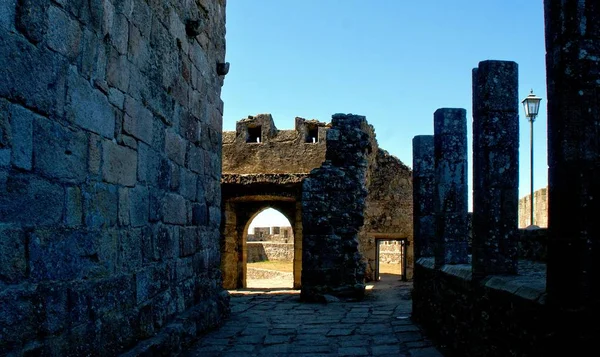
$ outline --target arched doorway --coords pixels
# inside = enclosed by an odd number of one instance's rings
[[[246,288],[293,288],[294,237],[290,221],[280,212],[272,208],[266,208],[255,215],[248,223],[248,227],[245,231],[246,235],[246,250],[247,254],[246,265]]]
[[[291,239],[287,242],[293,244],[292,287],[298,290],[301,286],[302,254],[302,234],[301,203],[297,201],[295,197],[268,195],[243,195],[235,197],[230,197],[223,200],[223,210],[221,230],[222,234],[221,241],[221,269],[223,277],[223,286],[228,289],[248,288],[248,230],[253,220],[261,212],[269,208],[273,209],[281,213],[287,220],[291,229]]]

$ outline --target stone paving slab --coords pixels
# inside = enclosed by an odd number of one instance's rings
[[[386,277],[370,287],[363,301],[343,301],[327,303],[302,303],[299,298],[299,291],[291,290],[282,290],[246,289],[230,291],[232,314],[222,327],[206,334],[193,346],[181,355],[185,357],[270,356],[391,356],[436,357],[443,356],[410,319],[412,304],[410,297],[412,283]]]

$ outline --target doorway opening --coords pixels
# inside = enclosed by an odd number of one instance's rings
[[[376,281],[382,280],[382,277],[390,277],[404,281],[408,280],[406,272],[407,268],[407,238],[394,239],[386,238],[384,239],[376,239],[376,269],[375,273]]]
[[[247,254],[246,267],[246,288],[287,288],[292,289],[294,284],[294,236],[291,224],[283,214],[272,208],[267,208],[256,215],[248,224],[246,243]]]

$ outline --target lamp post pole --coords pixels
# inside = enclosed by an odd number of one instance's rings
[[[530,162],[531,166],[530,179],[531,191],[530,214],[530,226],[534,228],[534,173],[533,164],[534,160],[533,149],[533,124],[537,115],[539,110],[539,106],[541,98],[533,94],[533,89],[530,93],[522,102],[524,107],[526,117],[528,117],[530,122]]]
[[[535,117],[531,116],[529,121],[530,121],[530,159],[530,187],[531,191],[530,214],[530,225],[534,225],[534,168],[533,139],[534,136],[533,131],[533,125]]]

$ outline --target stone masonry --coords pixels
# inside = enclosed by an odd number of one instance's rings
[[[435,167],[434,202],[434,210],[436,218],[436,228],[434,250],[436,266],[441,266],[447,264],[461,264],[466,263],[468,258],[467,227],[467,189],[468,183],[467,168],[466,110],[457,108],[441,108],[434,113],[434,163]]]
[[[519,169],[518,165],[519,147],[518,82],[518,66],[515,62],[505,61],[482,61],[473,73],[473,219],[473,273],[476,279],[491,274],[517,274],[517,267],[519,234],[518,229],[518,181]]]
[[[242,119],[236,123],[236,130],[223,132],[223,154],[222,197],[223,201],[222,250],[222,266],[225,287],[230,289],[245,287],[246,265],[249,257],[247,227],[256,214],[268,207],[277,209],[287,217],[291,224],[294,247],[294,287],[300,289],[302,272],[310,268],[303,264],[303,183],[313,169],[323,166],[328,150],[339,150],[336,145],[331,146],[328,134],[333,124],[296,117],[294,130],[278,130],[270,114],[261,114]],[[366,176],[363,180],[367,190],[367,195],[363,208],[364,219],[358,230],[358,246],[361,262],[365,264],[364,281],[375,280],[377,239],[405,239],[409,242],[406,254],[407,277],[411,279],[413,262],[412,249],[412,171],[395,157],[384,150],[378,148],[374,133],[370,133],[370,138],[372,149],[366,159]],[[355,161],[339,163],[355,166]],[[343,210],[347,207],[341,206],[335,209]],[[348,140],[356,140],[351,135]]]
[[[182,1],[110,0],[4,0],[0,2],[0,201],[0,354],[31,355],[104,355],[176,352],[199,333],[218,324],[228,312],[228,296],[221,286],[219,247],[222,101],[219,96],[224,76],[217,74],[217,64],[225,61],[225,0]]]
[[[302,288],[301,297],[307,301],[319,301],[327,294],[346,297],[362,298],[365,287],[364,280],[366,265],[359,251],[359,243],[358,234],[364,223],[364,211],[367,194],[367,178],[370,156],[373,151],[374,131],[363,116],[335,114],[332,121],[332,127],[327,134],[328,145],[325,163],[319,168],[312,171],[309,178],[303,181],[302,208],[303,239],[302,264]]]
[[[548,227],[548,187],[547,187],[534,191],[534,224],[540,228],[544,228]],[[530,194],[519,199],[519,228],[526,228],[531,224],[530,219],[530,214],[531,196]]]

